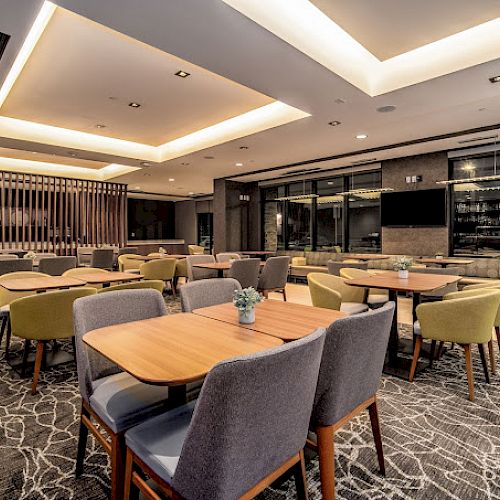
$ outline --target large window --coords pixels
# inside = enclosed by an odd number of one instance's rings
[[[300,183],[292,184],[288,186],[288,195],[290,199],[287,203],[286,233],[287,237],[287,248],[294,250],[312,250],[311,226],[312,218],[312,209],[313,199],[306,197],[298,199],[292,197],[311,194],[311,182]]]
[[[319,196],[317,199],[317,240],[316,249],[326,251],[342,250],[344,240],[343,211],[344,196],[337,194],[344,191],[344,177],[337,177],[331,179],[321,180],[317,181],[317,193]]]

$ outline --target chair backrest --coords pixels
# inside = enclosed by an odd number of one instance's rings
[[[215,498],[222,500],[238,498],[302,449],[305,444],[325,335],[324,329],[320,329],[306,337],[271,350],[222,362],[214,367],[205,379],[182,449],[172,483],[174,488],[184,498]]]
[[[443,300],[450,300],[462,298],[480,296],[486,294],[491,291],[499,291],[498,286],[496,287],[491,287],[470,289],[464,288],[463,290],[446,294],[443,298]],[[494,327],[500,327],[500,306],[499,306],[495,320]]]
[[[77,258],[73,256],[62,256],[58,257],[52,257],[46,258],[41,260],[39,264],[39,271],[53,276],[60,276],[67,270],[72,268],[76,268],[77,264]]]
[[[411,272],[425,274],[455,275],[459,276],[461,272],[460,267],[450,266],[445,268],[435,267],[412,267],[408,270]],[[442,297],[448,293],[456,292],[458,289],[458,281],[450,284],[443,287],[439,288],[434,291],[425,293],[426,296],[439,298]]]
[[[40,294],[36,294],[15,300],[10,305],[10,316],[12,328],[12,334],[22,338],[36,340],[45,340],[69,338],[73,336],[73,317],[72,312],[73,302],[78,298],[85,297],[96,293],[95,289],[82,287],[66,290],[62,290]]]
[[[363,278],[371,276],[371,274],[367,271],[362,269],[346,267],[342,267],[340,270],[340,277],[348,280],[351,279]]]
[[[340,276],[340,269],[347,268],[354,268],[358,269],[367,270],[368,268],[368,262],[360,262],[362,261],[354,262],[345,262],[347,261],[341,262],[339,261],[327,260],[328,273],[336,276]]]
[[[36,256],[33,260],[33,265],[37,267],[42,259],[55,257],[58,256],[54,253],[38,253],[40,254],[36,254]]]
[[[345,279],[334,275],[323,273],[309,273],[307,277],[309,289],[313,306],[339,310],[342,302],[353,302],[362,303],[366,302],[368,290],[366,288],[350,286],[345,283]]]
[[[252,287],[257,289],[260,270],[260,259],[256,258],[244,259],[237,260],[233,263],[229,272],[229,277],[236,279],[240,284],[242,288]]]
[[[131,254],[138,254],[139,252],[139,248],[137,247],[123,247],[118,250],[118,256],[122,255]]]
[[[188,246],[188,251],[190,255],[199,255],[204,254],[205,249],[204,247],[197,245],[191,244],[189,245]]]
[[[76,345],[78,379],[80,391],[83,398],[88,401],[93,392],[92,383],[100,378],[120,372],[119,368],[95,351],[84,344],[83,337],[88,331],[108,326],[166,315],[167,311],[162,295],[157,290],[124,290],[111,293],[98,295],[77,300],[73,306],[74,330]]]
[[[262,290],[278,289],[283,288],[286,286],[287,279],[289,270],[290,258],[289,256],[280,256],[278,257],[272,257],[268,258],[259,278],[258,288]]]
[[[212,278],[217,276],[217,272],[209,269],[205,269],[193,267],[193,264],[208,263],[215,263],[215,258],[211,255],[190,255],[186,257],[188,279],[191,281],[203,279],[207,279]]]
[[[316,426],[328,426],[334,424],[376,393],[379,385],[387,349],[395,306],[394,302],[388,302],[382,307],[372,311],[346,317],[333,322],[327,329],[314,405],[311,419],[312,429]]]
[[[179,289],[181,300],[182,312],[191,312],[196,309],[229,302],[232,302],[234,291],[242,288],[239,282],[232,278],[215,278],[196,281],[182,285]]]
[[[112,248],[97,248],[92,253],[90,265],[94,268],[111,269],[113,268],[114,258],[114,252]]]
[[[172,280],[175,274],[177,260],[174,258],[160,258],[160,259],[147,262],[141,264],[139,268],[140,274],[144,276],[145,279],[156,280]]]
[[[138,269],[141,262],[141,261],[133,259],[129,259],[127,256],[131,254],[124,254],[119,256],[118,255],[117,261],[118,259],[119,270],[122,272],[126,271],[130,269]]]
[[[225,253],[220,253],[216,255],[216,258],[217,262],[228,262],[231,260],[240,260],[241,258],[240,254],[227,252]]]
[[[164,282],[161,280],[146,280],[142,281],[114,285],[104,288],[100,288],[97,293],[103,293],[121,290],[134,289],[152,289],[156,290],[162,294],[164,287]]]
[[[76,267],[78,268],[73,268],[68,270],[63,273],[63,276],[70,276],[68,277],[88,274],[102,274],[109,273],[109,271],[105,270],[106,269],[87,267]]]
[[[0,261],[0,276],[9,273],[23,271],[33,271],[33,261],[30,259],[12,259]]]
[[[78,266],[83,266],[90,265],[91,258],[93,251],[97,248],[92,246],[88,247],[79,246],[77,249],[77,260]]]
[[[13,260],[20,258],[15,254],[0,254],[0,261]]]
[[[33,291],[25,292],[16,292],[10,291],[5,288],[0,286],[0,307],[10,304],[13,301],[19,298],[26,297],[37,293]],[[5,280],[17,279],[34,278],[44,277],[49,276],[38,272],[30,271],[23,271],[19,272],[14,272],[5,274],[0,277],[0,283]]]

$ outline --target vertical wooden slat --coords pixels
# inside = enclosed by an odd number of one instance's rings
[[[20,175],[16,174],[14,188],[15,188],[14,197],[14,207],[15,229],[15,248],[19,248],[19,209],[18,211],[19,205],[19,176]]]
[[[63,231],[64,233],[63,223],[63,179],[59,178],[59,191],[58,195],[59,209],[58,230],[59,234],[58,245],[58,250],[57,254],[62,256],[63,252]]]
[[[8,217],[9,237],[8,242],[9,240],[9,248],[12,248],[12,238],[13,234],[12,229],[13,222],[12,213],[12,173],[8,173],[7,178],[8,182],[7,205]]]
[[[28,249],[32,251],[32,227],[33,229],[32,218],[33,214],[32,209],[33,194],[32,190],[33,182],[33,175],[30,174],[29,177],[28,189],[27,190],[29,198],[28,201],[28,221],[27,225],[28,237]]]
[[[34,248],[35,252],[39,252],[39,247],[38,243],[39,239],[39,234],[38,230],[39,224],[40,207],[39,198],[39,177],[37,174],[34,181],[35,185],[34,196],[34,211],[35,209],[34,216]]]
[[[0,212],[1,221],[0,219],[1,225],[1,248],[4,249],[5,245],[6,231],[5,233],[6,225],[6,220],[5,207],[6,203],[5,196],[5,190],[4,173],[0,171],[0,206],[1,214]]]

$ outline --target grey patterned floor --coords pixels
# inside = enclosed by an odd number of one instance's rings
[[[417,377],[414,384],[384,376],[379,394],[381,420],[387,471],[387,478],[378,476],[376,457],[367,416],[360,416],[336,434],[337,478],[337,498],[342,499],[483,499],[500,499],[500,375],[493,376],[489,386],[484,383],[479,362],[475,359],[476,403],[467,401],[467,389],[462,352],[457,348],[445,355],[434,367]],[[74,364],[42,374],[38,395],[29,395],[30,380],[21,380],[8,369],[5,361],[0,361],[0,499],[77,499],[100,500],[108,497],[108,459],[97,444],[90,438],[84,478],[74,480],[73,472],[80,401]],[[313,459],[308,466],[310,499],[320,499],[318,463]],[[270,500],[296,498],[292,484],[286,489],[274,491],[269,490],[261,497]],[[173,313],[177,309],[177,304],[170,300],[168,304]]]

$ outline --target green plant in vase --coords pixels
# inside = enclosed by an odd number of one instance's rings
[[[252,286],[241,290],[235,290],[233,298],[233,303],[239,312],[239,321],[243,324],[250,324],[255,322],[255,305],[264,300],[263,296],[258,293]]]
[[[403,279],[407,279],[409,275],[409,269],[412,265],[413,261],[410,257],[403,256],[399,258],[394,262],[394,270],[398,271],[399,277]]]

